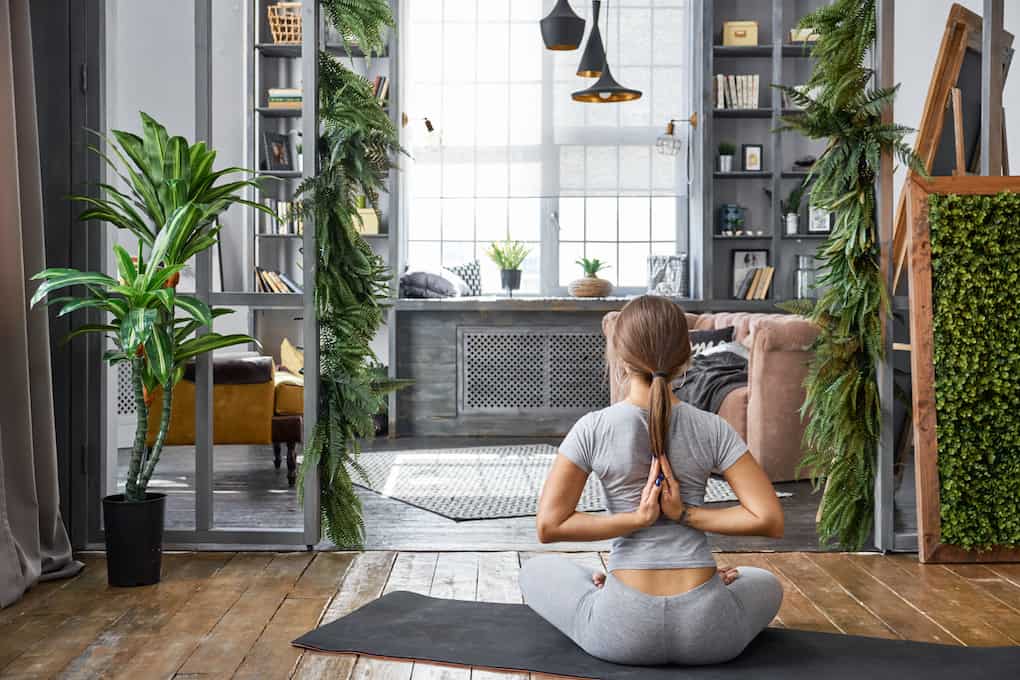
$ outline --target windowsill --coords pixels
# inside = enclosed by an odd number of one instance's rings
[[[565,312],[604,312],[618,310],[637,295],[600,298],[579,298],[567,296],[523,296],[510,298],[503,296],[459,297],[427,299],[400,298],[394,301],[394,309],[399,312],[493,311]],[[698,299],[674,298],[687,312],[698,313],[709,311],[740,311],[782,313],[775,305],[775,300],[746,301],[742,300],[717,300],[709,301]]]

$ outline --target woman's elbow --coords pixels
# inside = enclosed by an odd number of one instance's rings
[[[784,514],[781,508],[777,512],[767,515],[763,524],[763,535],[769,538],[778,539],[784,537],[785,523]]]
[[[539,542],[544,544],[552,542],[556,540],[555,536],[558,526],[547,517],[540,514],[536,518],[536,531]]]

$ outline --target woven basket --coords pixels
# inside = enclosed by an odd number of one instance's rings
[[[607,297],[612,292],[613,286],[609,281],[593,276],[586,276],[570,283],[568,287],[568,291],[572,296],[579,297]]]
[[[267,6],[268,20],[274,44],[302,44],[302,20],[301,16],[302,2],[281,2]]]

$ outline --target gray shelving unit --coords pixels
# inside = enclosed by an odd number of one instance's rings
[[[783,108],[782,92],[768,86],[773,83],[793,85],[805,82],[810,73],[809,46],[789,43],[789,31],[800,17],[825,4],[828,0],[707,0],[700,4],[700,24],[695,32],[700,43],[701,110],[704,123],[697,129],[701,185],[701,207],[704,233],[700,287],[704,300],[719,303],[719,308],[775,312],[775,303],[793,297],[797,255],[814,254],[825,235],[807,234],[807,201],[802,202],[800,232],[797,236],[786,236],[780,202],[808,173],[793,166],[793,160],[809,153],[817,157],[823,147],[792,132],[774,132],[784,115],[795,115],[798,111]],[[777,267],[767,300],[754,301],[732,299],[733,250],[768,250],[770,266]],[[755,109],[715,109],[714,76],[720,74],[757,74],[759,78],[759,103]],[[742,205],[747,210],[746,228],[763,235],[725,237],[719,234],[719,208],[726,203]],[[759,28],[758,46],[722,46],[723,22],[740,20],[757,20]],[[763,171],[742,171],[740,152],[743,144],[763,144]],[[734,143],[737,149],[733,173],[719,173],[717,166],[717,146],[722,140]]]

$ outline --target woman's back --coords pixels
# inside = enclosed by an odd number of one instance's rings
[[[647,423],[648,412],[626,400],[604,409],[587,414],[577,422],[560,447],[560,452],[583,471],[596,474],[602,484],[609,513],[631,512],[639,505],[652,456]],[[703,505],[707,479],[713,471],[724,472],[747,451],[747,446],[733,429],[721,418],[683,403],[673,405],[671,416],[668,458],[685,503],[695,506]],[[634,569],[671,569],[716,566],[703,531],[675,522],[663,516],[653,525],[614,539],[608,567],[610,571]]]

